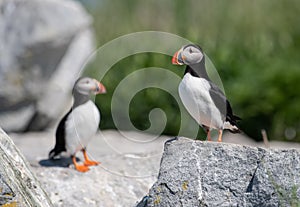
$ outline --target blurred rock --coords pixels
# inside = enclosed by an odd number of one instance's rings
[[[8,131],[41,130],[48,126],[53,120],[62,115],[70,98],[70,94],[74,81],[80,74],[84,62],[94,49],[94,37],[91,25],[92,20],[79,3],[74,1],[66,0],[1,0],[0,5],[0,112],[0,125]]]
[[[175,206],[295,206],[299,205],[300,193],[300,179],[299,175],[300,165],[300,152],[294,149],[267,149],[230,144],[211,142],[194,141],[186,138],[180,138],[170,142],[166,142],[163,156],[161,162],[160,170],[157,182],[152,187],[147,198],[147,206],[164,206],[162,207]],[[145,198],[140,203],[145,202]]]
[[[51,202],[46,194],[39,184],[29,168],[29,163],[26,162],[24,158],[20,152],[13,143],[11,139],[3,132],[0,127],[0,206],[7,204],[12,204],[10,206],[52,206]]]

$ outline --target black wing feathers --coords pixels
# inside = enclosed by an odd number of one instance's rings
[[[52,149],[49,153],[49,159],[53,159],[55,156],[60,154],[61,152],[66,151],[65,142],[65,125],[68,115],[72,112],[72,108],[62,119],[59,124],[56,131],[56,143],[54,149]]]
[[[220,111],[222,115],[225,119],[225,121],[228,121],[231,125],[236,126],[237,126],[237,121],[240,120],[241,120],[241,118],[233,114],[233,112],[231,106],[229,102],[226,98],[224,94],[214,83],[210,82],[211,89],[209,90],[210,96],[211,96],[214,103]],[[240,131],[235,131],[229,130],[232,132],[238,132]],[[226,113],[226,117],[225,115]]]
[[[209,81],[211,88],[209,90],[210,95],[214,103],[219,110],[222,115],[223,118],[227,117],[227,113],[228,113],[226,105],[227,100],[224,94],[214,83],[210,82]]]
[[[226,116],[226,121],[228,121],[231,125],[236,126],[237,126],[237,121],[241,120],[241,118],[233,114],[231,106],[228,100],[226,100],[227,113]],[[238,129],[239,130],[229,130],[233,133],[238,133],[242,132]]]

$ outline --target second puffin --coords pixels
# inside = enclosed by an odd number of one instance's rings
[[[241,132],[237,126],[237,120],[241,119],[233,114],[231,106],[224,94],[209,78],[205,67],[205,57],[202,50],[199,46],[192,44],[188,45],[184,46],[178,51],[174,55],[172,59],[172,63],[178,65],[187,65],[186,67],[184,76],[179,86],[179,95],[185,107],[190,114],[197,122],[200,125],[207,131],[207,140],[210,141],[211,137],[210,133],[211,129],[217,129],[219,133],[218,142],[222,142],[222,134],[224,129],[229,129],[231,132],[236,133]]]
[[[71,155],[73,163],[76,169],[81,172],[85,172],[89,170],[88,166],[97,165],[100,163],[89,159],[86,151],[86,147],[91,138],[95,135],[100,123],[100,114],[96,106],[90,99],[90,95],[95,94],[93,95],[99,94],[106,93],[106,89],[101,83],[94,79],[88,77],[84,77],[78,79],[75,83],[73,90],[73,94],[74,100],[73,106],[69,112],[63,117],[58,126],[56,132],[56,143],[54,149],[51,150],[49,154],[49,158],[53,159],[62,152],[66,151]],[[76,160],[76,156],[75,156],[78,151],[82,151],[84,156],[84,161],[83,165],[79,165]]]

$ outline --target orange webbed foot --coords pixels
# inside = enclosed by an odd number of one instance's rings
[[[89,160],[85,160],[84,163],[85,166],[95,166],[101,164],[100,162]]]
[[[86,166],[84,165],[79,165],[76,160],[76,157],[74,156],[72,156],[72,160],[76,170],[80,172],[86,172],[90,169]]]
[[[85,162],[84,160],[84,165],[87,166],[93,166],[98,165],[101,163],[99,162],[90,160],[88,157],[87,153],[85,149],[82,150],[84,156]]]
[[[76,165],[75,168],[76,170],[83,173],[89,171],[89,168],[85,165]]]

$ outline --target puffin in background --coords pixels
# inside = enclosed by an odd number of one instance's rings
[[[90,96],[93,95],[106,93],[106,90],[103,84],[94,79],[87,77],[82,77],[77,80],[74,85],[73,91],[73,95],[74,99],[73,105],[69,112],[63,117],[58,126],[56,132],[56,143],[54,149],[51,150],[49,154],[49,159],[53,159],[62,152],[65,151],[70,154],[74,165],[76,170],[81,172],[85,172],[89,170],[88,166],[98,165],[100,162],[93,161],[89,159],[86,151],[86,147],[91,138],[95,135],[100,123],[100,114],[98,109],[94,103],[90,100]],[[82,150],[84,158],[84,163],[81,165],[77,163],[76,158],[76,153]]]
[[[218,129],[218,142],[222,142],[222,138],[223,130],[226,129],[233,133],[239,133],[240,131],[237,125],[237,121],[241,119],[233,114],[231,106],[223,92],[209,79],[205,66],[205,57],[203,51],[198,45],[188,44],[175,53],[172,59],[172,63],[176,65],[187,65],[185,71],[182,81],[180,82],[178,91],[183,104],[192,117],[195,119],[198,124],[204,128],[207,134],[207,140],[211,142],[211,137],[210,133],[212,129]]]

